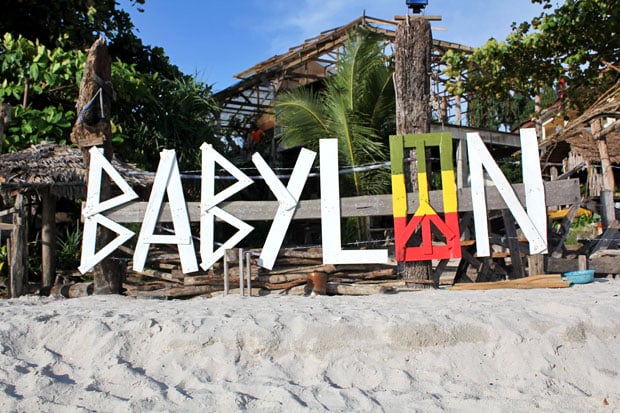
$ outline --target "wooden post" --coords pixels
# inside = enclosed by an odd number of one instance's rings
[[[10,296],[14,298],[23,295],[27,293],[28,271],[28,217],[27,212],[28,208],[25,201],[25,195],[19,191],[15,197],[14,211],[13,216],[13,228],[11,238],[10,264]]]
[[[55,197],[48,188],[41,192],[42,212],[41,247],[42,249],[42,288],[51,287],[54,283],[55,274],[56,268],[56,227],[55,223],[56,201]]]
[[[469,170],[468,165],[467,144],[465,139],[459,139],[458,142],[456,152],[456,172],[457,188],[460,189],[470,186],[468,184]]]
[[[99,38],[93,44],[89,50],[85,64],[77,104],[77,119],[71,134],[71,141],[79,146],[82,151],[85,167],[89,168],[90,157],[88,152],[91,146],[102,145],[105,158],[111,161],[113,157],[113,151],[111,137],[111,126],[110,122],[112,101],[114,97],[114,92],[111,80],[111,61],[105,39]],[[110,258],[106,258],[94,268],[94,294],[111,294],[120,293],[122,281],[122,265]],[[99,227],[97,234],[97,243],[99,247],[107,245],[114,238],[114,234],[107,229]],[[105,173],[102,177],[100,192],[102,201],[110,198],[110,181]]]
[[[586,270],[588,269],[587,256],[583,255],[579,255],[578,258],[578,270]]]
[[[511,263],[512,267],[512,277],[510,278],[516,279],[524,277],[523,263],[522,263],[518,237],[514,219],[508,210],[504,209],[502,212],[502,216],[506,232],[507,242],[506,242],[510,250]]]
[[[528,276],[533,276],[540,275],[545,273],[544,266],[544,256],[540,254],[535,254],[533,255],[528,255]]]
[[[602,182],[602,188],[600,197],[601,205],[601,213],[602,223],[605,229],[615,223],[614,193],[615,189],[615,182],[612,168],[608,152],[608,147],[606,138],[602,131],[602,118],[596,118],[591,122],[592,136],[598,137],[597,142],[601,162]]]
[[[397,134],[430,133],[430,78],[432,35],[429,21],[420,16],[408,16],[397,26],[395,41],[395,77]],[[399,276],[412,282],[419,281],[422,286],[427,288],[431,285],[427,282],[432,279],[432,272],[431,261],[399,262],[398,269]],[[407,181],[407,192],[418,192],[416,155],[415,150],[409,150],[407,155],[413,160],[405,165]],[[421,157],[426,154],[416,154]]]

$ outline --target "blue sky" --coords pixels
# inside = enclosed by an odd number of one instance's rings
[[[280,54],[323,31],[345,24],[361,16],[365,9],[366,15],[386,19],[407,13],[405,0],[177,0],[147,0],[144,13],[138,13],[128,0],[120,0],[121,7],[129,12],[143,42],[148,45],[163,47],[170,60],[186,74],[197,75],[198,79],[214,86],[214,90],[218,91],[235,83],[234,75],[276,54]],[[432,27],[438,27],[444,30],[433,30],[433,38],[476,47],[482,45],[491,37],[502,40],[509,34],[511,22],[528,21],[542,11],[541,5],[532,5],[530,0],[430,0],[425,15],[442,15],[443,21],[432,22]]]

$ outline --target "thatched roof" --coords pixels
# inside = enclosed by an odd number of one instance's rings
[[[45,142],[18,152],[0,155],[0,191],[5,191],[50,188],[55,196],[69,199],[84,198],[86,194],[86,175],[87,171],[83,164],[82,154],[79,149],[72,147],[49,142]],[[144,187],[148,185],[150,180],[141,174],[141,170],[114,157],[112,164],[132,187]]]
[[[556,162],[559,155],[566,156],[568,150],[582,157],[585,162],[600,162],[600,156],[596,140],[605,137],[607,143],[609,156],[612,163],[620,163],[620,82],[616,82],[613,86],[600,96],[594,104],[584,111],[582,115],[567,123],[564,128],[539,144],[545,151],[544,159]],[[592,131],[591,122],[599,118],[603,124],[603,129],[597,133]]]

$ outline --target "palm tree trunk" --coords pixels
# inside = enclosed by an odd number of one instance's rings
[[[403,134],[426,133],[430,132],[430,71],[432,36],[429,21],[421,17],[409,17],[397,26],[395,44],[395,75],[397,134]],[[401,277],[412,282],[430,280],[432,271],[431,261],[416,261],[414,262],[400,262],[398,266],[398,272]],[[410,163],[405,164],[405,174],[408,178],[406,184],[408,193],[418,191],[416,153],[411,149],[407,155],[412,159]],[[420,282],[421,286],[428,286],[428,283]]]

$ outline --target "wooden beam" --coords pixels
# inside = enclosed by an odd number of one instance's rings
[[[563,280],[559,274],[548,274],[546,275],[538,275],[520,279],[492,282],[471,283],[457,284],[453,286],[450,290],[477,290],[500,289],[523,289],[546,288],[566,288],[570,286],[570,282]]]
[[[392,216],[392,195],[375,195],[344,198],[341,199],[341,217],[372,216]],[[220,204],[225,211],[246,221],[269,221],[273,219],[279,205],[277,201],[234,201]],[[545,183],[545,196],[547,205],[564,205],[580,203],[581,199],[578,179],[555,181]],[[142,222],[148,202],[136,202],[108,211],[105,215],[116,222],[123,223],[137,223]],[[301,200],[293,219],[320,219],[320,200]],[[506,205],[494,186],[488,186],[486,190],[487,204],[489,211],[507,209]],[[458,205],[459,212],[472,211],[471,194],[470,188],[464,188],[457,191]],[[437,212],[443,212],[443,198],[442,191],[430,191],[430,203]],[[200,219],[200,202],[195,202],[187,202],[190,221],[197,223]],[[419,198],[417,193],[409,193],[408,198],[408,211],[417,211]],[[172,222],[168,204],[164,203],[159,222]],[[525,192],[522,184],[515,184],[513,187],[520,201],[525,204]]]

